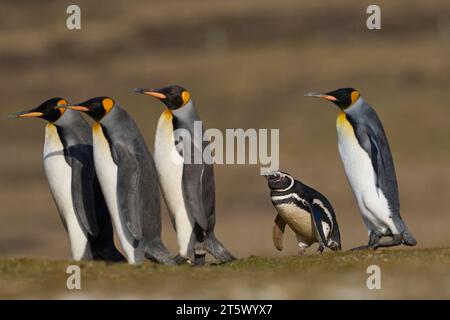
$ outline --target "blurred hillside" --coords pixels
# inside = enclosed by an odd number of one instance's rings
[[[77,1],[82,11],[82,31],[68,31],[65,25],[67,1],[8,1],[2,0],[0,4],[0,94],[2,116],[0,120],[0,257],[20,256],[65,258],[69,256],[67,240],[47,186],[42,166],[43,122],[39,120],[8,121],[6,114],[32,107],[53,96],[61,96],[75,102],[95,96],[108,95],[119,101],[136,120],[151,149],[157,120],[163,108],[159,102],[130,92],[133,87],[179,84],[190,90],[199,112],[207,127],[224,128],[280,128],[280,152],[281,168],[321,191],[333,204],[337,213],[345,249],[367,241],[366,232],[345,177],[336,146],[335,120],[338,110],[328,103],[304,97],[305,92],[330,90],[350,86],[357,88],[380,115],[388,135],[396,164],[401,194],[402,214],[422,246],[449,245],[450,212],[445,202],[450,196],[450,76],[450,1],[379,1],[382,11],[382,30],[372,32],[366,28],[366,8],[372,1],[302,1],[294,0],[194,1]],[[230,250],[240,257],[251,255],[287,255],[296,253],[294,236],[288,231],[285,252],[277,253],[271,242],[271,226],[275,215],[264,179],[259,176],[259,166],[216,166],[218,236]],[[172,250],[176,250],[173,231],[164,212],[164,238]]]

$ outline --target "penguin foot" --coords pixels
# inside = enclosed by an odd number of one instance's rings
[[[317,255],[320,255],[318,254],[322,255],[324,250],[324,247],[321,245],[320,244],[316,252]]]
[[[195,257],[193,266],[196,267],[204,266],[205,264],[205,260],[206,254],[195,254],[194,257]]]
[[[177,265],[177,264],[174,259],[164,252],[164,253],[159,252],[147,253],[146,251],[145,256],[146,258],[151,261],[155,263],[169,265]]]
[[[374,250],[376,250],[378,244],[381,237],[379,236],[377,232],[373,231],[370,231],[369,236],[369,240],[368,245],[364,245],[353,248],[348,251]]]
[[[351,249],[348,251],[354,251],[369,250],[373,250],[377,249],[373,246],[369,245],[361,245],[363,246],[359,246]]]
[[[148,242],[146,241],[144,245],[144,249],[145,257],[146,258],[151,261],[156,263],[170,265],[176,265],[176,263],[172,257],[170,253],[160,240],[161,239],[155,239],[152,241]]]
[[[391,241],[383,242],[381,242],[375,245],[375,249],[383,247],[391,247],[399,245],[401,245],[403,241],[402,240],[402,236],[400,235],[394,235]]]
[[[181,265],[185,264],[188,260],[188,259],[180,255],[176,255],[174,258],[174,260],[177,265]]]
[[[306,256],[306,250],[309,246],[309,245],[302,242],[299,242],[298,245],[299,246],[298,253],[299,256]]]
[[[206,248],[207,252],[211,254],[219,263],[226,263],[237,259],[220,243],[220,241],[215,237],[214,233],[210,234],[206,241]]]

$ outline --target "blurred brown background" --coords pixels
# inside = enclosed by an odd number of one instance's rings
[[[40,120],[6,120],[9,113],[32,107],[53,96],[62,96],[73,102],[99,95],[110,95],[120,102],[136,120],[152,151],[156,120],[163,109],[161,103],[130,92],[133,87],[179,84],[191,90],[199,112],[207,127],[224,128],[280,128],[280,167],[325,194],[335,207],[345,248],[365,243],[367,235],[343,171],[336,145],[335,120],[338,110],[329,103],[303,97],[305,92],[330,90],[350,86],[359,89],[367,102],[374,106],[382,120],[388,135],[396,164],[401,196],[402,214],[422,247],[445,246],[450,244],[448,201],[450,197],[450,89],[450,1],[376,1],[381,6],[382,30],[371,31],[366,28],[366,9],[373,1],[302,1],[295,0],[265,1],[77,1],[82,11],[82,31],[69,31],[66,27],[66,1],[0,1],[0,93],[1,108],[0,129],[0,257],[69,258],[68,242],[47,185],[41,160],[44,135],[44,122]],[[296,252],[294,236],[288,231],[285,251],[279,254],[271,243],[271,226],[275,215],[264,179],[259,176],[259,166],[216,166],[217,194],[217,235],[231,251],[241,258],[251,255],[290,255]],[[171,251],[176,252],[174,233],[164,210],[164,238]]]

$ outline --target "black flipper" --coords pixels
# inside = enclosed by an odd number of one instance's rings
[[[118,166],[117,184],[118,204],[120,212],[125,221],[128,230],[134,239],[138,241],[142,239],[142,225],[139,206],[139,180],[141,175],[140,166],[136,158],[136,157],[126,144],[119,143],[115,142],[111,147],[113,159]]]
[[[94,194],[93,185],[95,174],[94,167],[86,165],[92,162],[92,146],[85,144],[79,144],[65,149],[67,159],[72,170],[72,183],[71,187],[72,199],[77,217],[82,226],[89,235],[94,236],[98,236],[99,232],[98,224],[96,219]]]
[[[306,203],[309,207],[311,211],[312,219],[316,228],[318,237],[319,244],[324,247],[327,247],[327,241],[322,228],[322,214],[324,214],[323,209],[319,206],[313,203],[310,203],[306,201]]]
[[[203,179],[204,169],[205,169],[203,164],[185,164],[183,170],[182,186],[183,190],[183,194],[187,210],[192,216],[196,222],[204,231],[208,230],[208,221],[203,203]]]

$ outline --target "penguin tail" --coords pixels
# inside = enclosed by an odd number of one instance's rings
[[[213,257],[219,261],[219,263],[224,263],[232,261],[237,259],[220,243],[220,242],[215,236],[212,232],[207,238],[205,242],[206,246],[206,251],[208,251]]]
[[[403,244],[407,245],[408,246],[415,246],[417,243],[416,239],[414,237],[409,231],[409,230],[405,228],[404,232],[402,234],[402,240]]]

